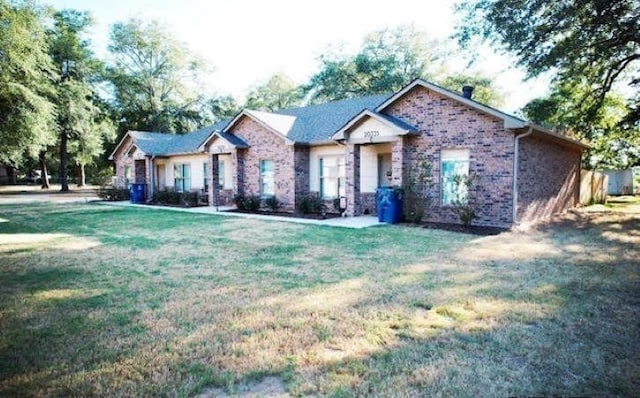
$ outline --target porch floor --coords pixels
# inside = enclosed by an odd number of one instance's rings
[[[215,207],[208,206],[188,208],[183,208],[164,206],[158,206],[143,204],[134,204],[127,201],[111,202],[103,201],[98,203],[115,206],[132,207],[136,207],[144,209],[158,209],[183,212],[205,214],[212,214],[233,217],[240,217],[257,219],[269,221],[279,221],[303,224],[308,224],[347,228],[359,229],[382,225],[387,223],[379,222],[376,216],[367,215],[352,217],[340,217],[323,220],[276,216],[233,212],[228,211],[236,208],[232,206],[220,206],[216,211]]]

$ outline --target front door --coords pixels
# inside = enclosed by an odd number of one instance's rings
[[[392,158],[390,153],[385,154],[378,154],[378,187],[386,187],[392,185]]]

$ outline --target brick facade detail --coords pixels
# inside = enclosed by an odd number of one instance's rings
[[[546,142],[534,136],[529,136],[522,139],[519,144],[518,190],[517,211],[517,219],[520,223],[548,217],[574,207],[579,201],[579,191],[581,156],[580,152],[568,148],[559,144]]]

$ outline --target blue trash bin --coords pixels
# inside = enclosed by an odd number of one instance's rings
[[[394,224],[402,221],[403,197],[402,199],[403,190],[391,187],[380,187],[376,192],[376,197],[378,217],[379,222],[384,222]]]
[[[132,183],[130,186],[130,202],[133,203],[144,203],[145,201],[145,188],[146,184],[142,183]]]
[[[379,187],[376,192],[376,206],[378,218],[378,222],[385,222],[385,216],[388,210],[390,203],[390,199],[389,195],[391,188],[389,187]]]

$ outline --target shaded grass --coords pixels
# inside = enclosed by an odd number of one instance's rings
[[[241,383],[274,375],[283,379],[292,395],[351,396],[637,395],[639,386],[640,228],[638,216],[623,214],[574,214],[529,230],[481,238],[450,232],[407,227],[389,227],[354,230],[179,213],[88,205],[2,206],[0,213],[0,252],[0,396],[191,396],[213,385],[234,393]]]

